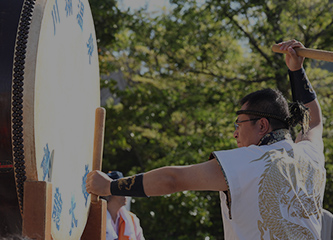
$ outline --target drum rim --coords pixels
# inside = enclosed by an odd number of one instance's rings
[[[28,46],[30,44],[29,33],[30,27],[33,21],[32,17],[35,9],[36,0],[24,0],[18,27],[16,41],[14,51],[12,83],[12,101],[11,112],[12,134],[13,158],[15,175],[16,187],[21,214],[23,214],[23,205],[24,183],[27,179],[26,172],[26,161],[31,161],[31,154],[29,151],[25,151],[26,147],[24,146],[26,142],[24,140],[25,132],[28,128],[23,125],[23,120],[27,115],[24,111],[24,97],[25,92],[23,87],[26,81],[25,64],[30,59],[27,52]],[[32,117],[33,117],[33,114],[28,114]]]

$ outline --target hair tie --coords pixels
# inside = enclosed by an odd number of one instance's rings
[[[297,101],[298,102],[295,102],[289,103],[289,107],[290,117],[289,116],[286,120],[289,126],[294,127],[298,124],[300,124],[302,129],[302,133],[304,134],[308,132],[309,128],[310,116],[308,108],[302,103]]]

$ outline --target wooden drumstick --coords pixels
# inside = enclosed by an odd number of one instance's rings
[[[102,160],[103,150],[104,138],[105,118],[106,112],[104,108],[100,107],[98,107],[95,112],[95,123],[94,138],[93,157],[93,161],[92,170],[101,170],[102,166]],[[91,201],[94,202],[98,202],[98,199],[99,200],[97,195],[92,194],[91,197]]]
[[[298,55],[304,57],[313,59],[326,61],[333,62],[333,52],[329,51],[319,50],[307,48],[294,48],[294,49]],[[280,46],[278,44],[274,44],[272,47],[272,51],[278,53],[283,53],[285,54],[289,52],[280,50]]]

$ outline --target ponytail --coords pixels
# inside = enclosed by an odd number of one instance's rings
[[[298,124],[300,124],[301,125],[302,133],[305,134],[307,133],[309,129],[310,115],[308,108],[302,103],[298,101],[296,102],[289,103],[289,107],[290,117],[287,117],[285,121],[286,121],[289,127],[294,127]]]

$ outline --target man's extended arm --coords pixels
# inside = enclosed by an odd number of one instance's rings
[[[200,190],[223,191],[228,189],[227,185],[224,178],[221,168],[216,160],[212,158],[212,160],[202,163],[193,165],[176,167],[166,167],[150,171],[145,174],[143,179],[145,192],[149,196],[154,196],[163,195],[171,193],[176,192],[187,190]],[[163,185],[163,189],[159,188]]]
[[[142,181],[144,192],[148,196],[159,196],[187,190],[191,190],[224,191],[228,189],[223,173],[216,159],[211,160],[203,163],[186,166],[182,166],[162,167],[143,174],[143,183]],[[88,193],[103,196],[112,194],[110,190],[111,182],[112,181],[105,173],[98,171],[88,173],[86,185]],[[131,196],[132,190],[128,190],[135,184],[136,176],[132,176],[127,178],[123,179],[114,180],[115,186],[121,186],[119,190],[123,192],[123,195]]]

